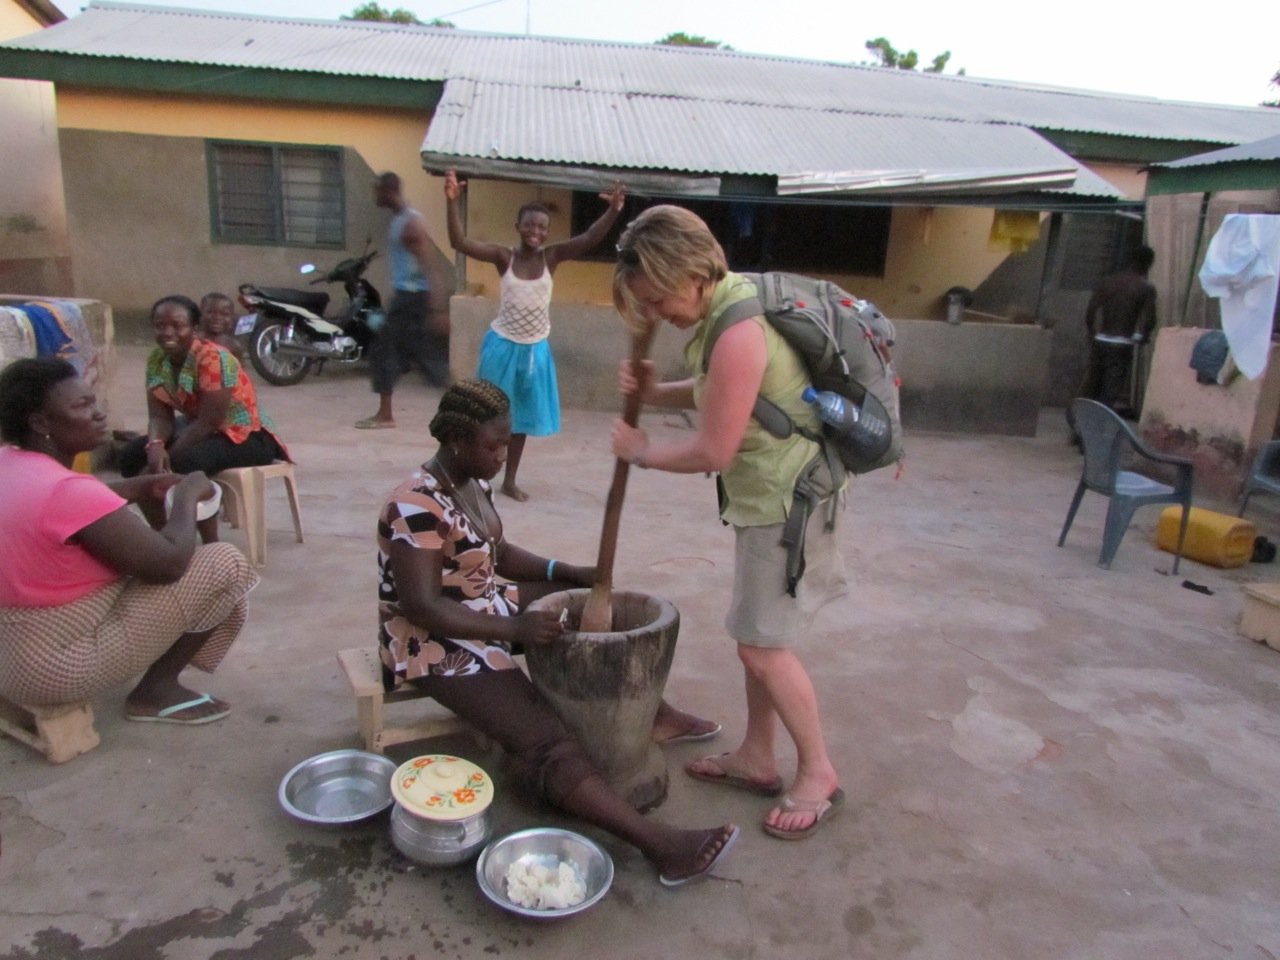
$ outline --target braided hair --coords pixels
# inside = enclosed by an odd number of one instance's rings
[[[510,412],[510,401],[503,390],[489,381],[477,379],[455,381],[442,395],[438,409],[429,426],[430,434],[442,444],[470,440],[481,425]]]

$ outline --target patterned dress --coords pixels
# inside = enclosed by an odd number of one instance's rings
[[[218,430],[236,444],[243,443],[255,430],[265,429],[273,435],[283,450],[284,446],[277,435],[274,423],[259,407],[252,383],[243,368],[231,353],[212,342],[196,338],[193,342],[181,369],[176,372],[161,348],[154,349],[148,359],[146,369],[146,391],[161,403],[192,419],[198,416],[200,395],[205,392],[231,390],[231,399],[224,422]]]
[[[516,668],[508,643],[444,637],[415,624],[403,616],[390,560],[391,543],[400,540],[418,549],[439,550],[442,555],[442,595],[478,612],[499,616],[514,616],[518,611],[517,585],[497,579],[495,545],[478,532],[462,505],[445,491],[436,478],[423,467],[391,493],[380,514],[377,532],[378,550],[379,638],[384,684],[390,690],[405,680],[429,676],[460,676]],[[491,486],[479,480],[480,488],[492,504]]]

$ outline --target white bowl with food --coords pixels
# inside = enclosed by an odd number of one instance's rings
[[[215,516],[220,508],[222,499],[222,491],[220,485],[214,482],[210,484],[213,491],[208,497],[197,502],[196,513],[196,521],[203,521]],[[171,487],[166,491],[165,500],[166,513],[172,513],[175,487]]]
[[[512,833],[491,842],[481,853],[476,866],[477,882],[488,899],[509,912],[529,918],[552,919],[573,915],[590,908],[603,898],[612,884],[614,869],[612,859],[605,850],[585,836],[559,828],[537,827]]]

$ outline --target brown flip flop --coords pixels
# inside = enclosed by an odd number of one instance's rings
[[[789,795],[783,798],[780,807],[785,812],[810,812],[815,814],[815,819],[808,827],[797,830],[785,830],[765,822],[761,824],[765,833],[777,838],[787,840],[799,840],[811,836],[830,817],[840,810],[845,801],[845,792],[837,787],[826,800],[806,801],[795,800]]]
[[[776,777],[771,781],[759,781],[731,773],[724,763],[724,758],[730,757],[730,753],[724,753],[717,756],[708,756],[687,764],[684,769],[687,775],[701,781],[728,786],[761,796],[774,797],[782,793],[784,786],[781,776]],[[720,775],[706,773],[693,769],[694,764],[708,761],[716,765],[721,771]]]

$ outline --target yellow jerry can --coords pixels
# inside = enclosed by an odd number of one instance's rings
[[[1253,524],[1240,518],[1193,506],[1189,512],[1188,526],[1182,556],[1220,568],[1239,567],[1249,562],[1252,556],[1256,530]],[[1171,553],[1176,552],[1181,513],[1180,506],[1171,506],[1161,512],[1156,533],[1157,547]]]

